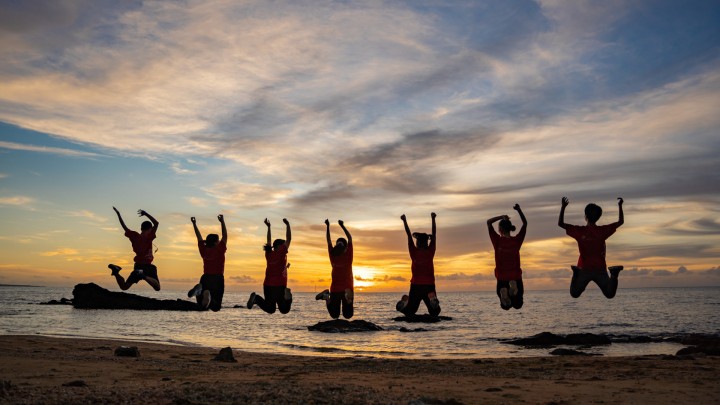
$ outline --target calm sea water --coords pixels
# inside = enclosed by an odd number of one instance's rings
[[[520,310],[503,311],[494,292],[439,293],[443,314],[454,319],[434,324],[409,324],[392,320],[399,315],[394,309],[399,293],[356,293],[355,319],[371,321],[383,327],[384,331],[363,333],[329,334],[308,331],[307,326],[330,319],[322,302],[315,301],[313,293],[295,293],[292,311],[286,315],[264,313],[261,309],[230,308],[237,303],[244,306],[250,293],[226,292],[223,311],[198,313],[160,311],[81,310],[66,306],[37,305],[52,299],[72,298],[71,288],[18,287],[0,287],[0,334],[34,334],[62,337],[106,338],[212,347],[216,348],[228,346],[246,351],[308,355],[437,358],[536,356],[548,355],[549,349],[527,349],[499,343],[504,339],[530,336],[545,331],[561,334],[585,332],[617,335],[663,337],[692,333],[718,333],[720,329],[720,287],[685,288],[620,289],[614,299],[608,300],[592,285],[580,299],[572,299],[566,291],[527,291],[525,297],[525,306]],[[682,345],[664,342],[643,344],[615,344],[583,350],[611,356],[649,354],[674,354]],[[167,299],[184,298],[184,292],[172,291],[151,292],[137,289],[138,294]],[[423,328],[427,331],[409,333],[400,331],[401,326],[410,329]],[[427,312],[422,303],[419,313]]]

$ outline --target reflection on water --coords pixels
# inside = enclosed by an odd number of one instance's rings
[[[644,335],[659,337],[680,333],[717,333],[720,325],[720,288],[621,289],[615,299],[607,300],[598,291],[590,289],[579,299],[572,299],[566,291],[527,291],[525,297],[525,305],[521,310],[504,311],[500,309],[494,292],[440,293],[443,315],[451,316],[454,320],[432,324],[409,324],[392,321],[399,314],[393,309],[399,293],[357,293],[355,319],[363,319],[380,325],[386,331],[348,334],[328,334],[308,331],[306,326],[329,319],[323,303],[315,300],[312,293],[295,293],[292,311],[286,315],[269,315],[256,308],[252,310],[231,308],[236,304],[244,305],[249,294],[226,292],[224,300],[225,309],[217,313],[201,312],[78,310],[68,306],[44,306],[36,303],[71,296],[71,289],[11,287],[0,287],[0,334],[37,334],[68,337],[95,337],[218,347],[230,346],[236,349],[261,352],[334,356],[350,355],[390,357],[476,357],[543,356],[548,354],[548,349],[527,349],[501,344],[499,340],[528,336],[545,331],[561,334],[585,332],[635,336]],[[607,355],[674,353],[680,346],[670,343],[650,344],[616,344],[586,350]],[[162,291],[158,293],[142,291],[143,295],[168,299],[184,297],[184,292]],[[409,329],[424,328],[425,332],[400,332],[401,326]]]

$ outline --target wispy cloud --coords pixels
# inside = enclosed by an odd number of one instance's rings
[[[4,141],[0,141],[0,148],[15,150],[36,152],[53,154],[72,157],[96,158],[102,156],[102,155],[96,153],[81,151],[70,149],[37,145],[31,145]]]
[[[35,199],[25,196],[9,196],[7,197],[0,197],[0,205],[23,206],[35,202]]]

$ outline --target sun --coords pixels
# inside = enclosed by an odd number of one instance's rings
[[[362,266],[353,266],[354,286],[360,289],[374,286],[376,284],[376,280],[375,275],[377,271],[375,268]]]

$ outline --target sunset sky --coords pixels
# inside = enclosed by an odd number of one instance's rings
[[[326,250],[323,220],[332,220],[333,239],[342,235],[336,220],[343,219],[354,237],[356,286],[368,291],[407,291],[410,277],[410,261],[400,215],[407,214],[412,231],[430,232],[430,212],[437,212],[438,246],[435,262],[438,291],[494,290],[493,255],[485,220],[506,213],[520,226],[512,205],[520,203],[530,223],[521,253],[526,289],[567,289],[571,265],[577,261],[577,244],[556,225],[562,195],[571,199],[565,221],[582,225],[584,204],[595,202],[605,209],[600,224],[617,221],[617,197],[625,198],[625,224],[608,242],[608,263],[625,265],[619,287],[720,285],[720,4],[716,1],[263,1],[47,1],[2,1],[0,9],[0,283],[68,286],[89,281],[117,290],[108,262],[131,268],[133,254],[111,207],[118,207],[130,228],[139,230],[138,208],[159,219],[156,260],[163,289],[186,289],[196,282],[203,270],[189,218],[196,215],[202,235],[221,231],[215,215],[223,213],[230,230],[225,277],[228,291],[260,290],[264,276],[265,217],[272,221],[273,237],[284,237],[283,217],[293,225],[288,286],[298,291],[318,291],[329,286],[330,267]],[[135,292],[152,292],[144,282]]]

